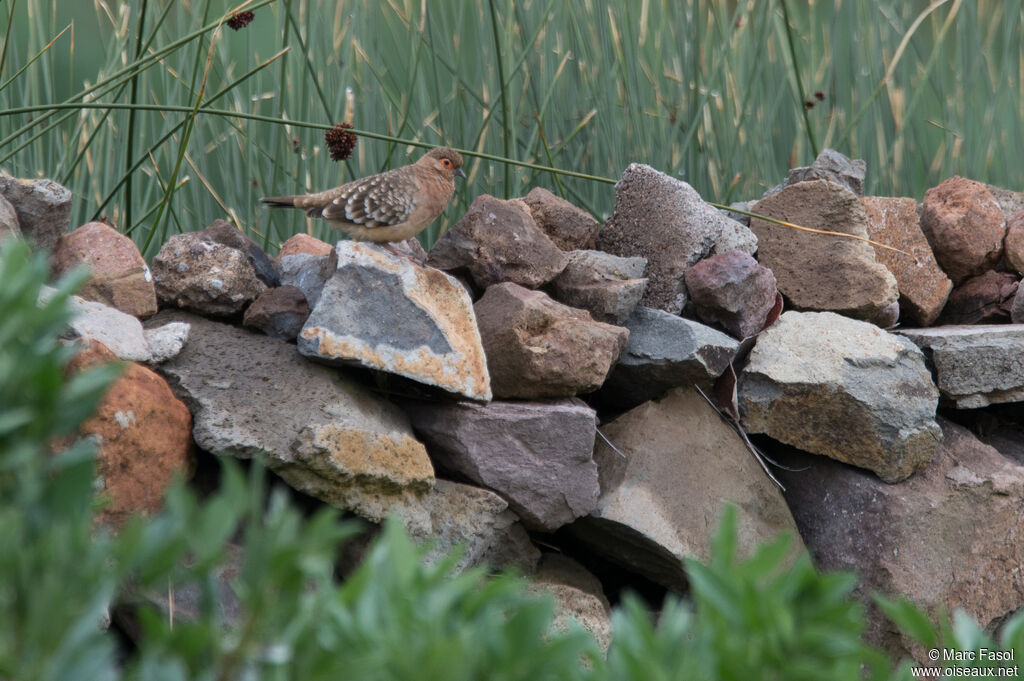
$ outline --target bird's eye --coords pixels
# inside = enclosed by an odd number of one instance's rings
[[[453,165],[450,159],[446,157],[441,159],[441,162],[443,166],[447,168],[452,166]]]

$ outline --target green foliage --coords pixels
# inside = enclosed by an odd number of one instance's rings
[[[1024,165],[1015,142],[1024,136],[1019,80],[1024,58],[1018,44],[1024,16],[1020,2],[840,2],[657,0],[574,3],[540,0],[327,1],[256,0],[254,22],[236,33],[220,23],[233,3],[211,1],[70,3],[26,0],[0,5],[8,25],[0,56],[0,165],[22,175],[47,175],[68,185],[76,197],[74,225],[106,213],[152,255],[169,234],[196,229],[225,214],[269,245],[306,227],[300,211],[264,211],[257,197],[320,189],[406,161],[419,153],[404,142],[446,143],[488,155],[470,165],[470,180],[427,239],[428,243],[481,193],[520,196],[536,185],[546,186],[599,215],[610,213],[614,194],[605,182],[555,176],[502,161],[531,161],[615,181],[629,162],[645,162],[689,182],[710,201],[751,199],[783,178],[789,166],[810,163],[815,147],[831,146],[868,162],[867,193],[916,196],[955,173],[1017,189]],[[322,133],[345,116],[347,89],[353,92],[355,127],[384,139],[362,138],[352,159],[340,167],[328,161]],[[330,239],[327,227],[312,223],[316,235]]]

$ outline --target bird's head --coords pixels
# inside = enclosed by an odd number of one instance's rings
[[[466,178],[466,173],[462,170],[463,160],[460,154],[452,149],[448,148],[435,148],[425,154],[417,163],[421,164],[436,170],[447,178],[453,181],[455,176]]]

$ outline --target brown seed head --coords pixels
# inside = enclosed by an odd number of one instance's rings
[[[226,22],[229,27],[237,31],[247,26],[254,18],[254,11],[242,11],[231,16]]]
[[[325,133],[325,142],[330,154],[331,159],[335,161],[339,161],[347,159],[351,157],[357,141],[357,136],[350,131],[353,127],[351,124],[342,122],[333,127]]]

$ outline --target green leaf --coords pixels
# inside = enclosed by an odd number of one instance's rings
[[[879,594],[873,594],[872,598],[887,617],[902,631],[927,648],[933,648],[937,643],[937,636],[930,620],[906,598],[891,600]]]

